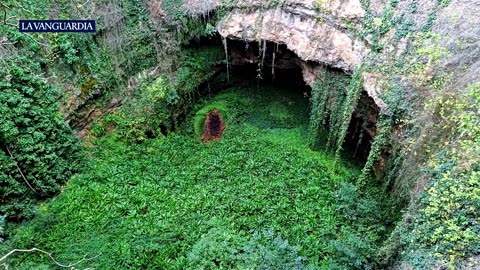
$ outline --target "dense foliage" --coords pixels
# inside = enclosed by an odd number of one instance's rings
[[[132,142],[141,142],[150,137],[162,136],[168,132],[176,129],[180,124],[177,119],[179,116],[187,113],[199,95],[198,91],[202,83],[208,81],[215,73],[215,65],[223,57],[222,52],[219,48],[211,47],[213,48],[193,49],[186,49],[179,54],[178,65],[178,69],[169,76],[163,75],[154,79],[147,78],[139,84],[137,92],[127,101],[121,109],[114,113],[95,123],[91,133],[95,136],[102,136],[106,134],[108,130],[117,130],[114,136]]]
[[[58,111],[58,105],[56,101],[59,95],[59,91],[46,83],[38,76],[39,67],[32,64],[27,59],[20,59],[16,62],[11,62],[9,68],[0,71],[0,77],[4,78],[0,83],[0,197],[0,215],[6,215],[9,220],[21,220],[31,217],[33,213],[30,205],[35,199],[49,197],[59,192],[62,185],[75,173],[81,169],[81,148],[79,142],[70,129],[63,121],[63,117]]]
[[[320,146],[335,151],[337,139],[334,135],[339,129],[342,124],[341,118],[344,116],[342,112],[347,93],[346,92],[350,78],[344,74],[323,68],[317,76],[317,79],[312,90],[310,121],[309,132],[309,140],[312,147],[317,148]],[[328,139],[324,141],[320,139]]]
[[[349,125],[351,121],[352,115],[357,108],[358,103],[362,89],[362,72],[361,67],[356,69],[351,77],[341,73],[323,68],[319,73],[312,91],[310,120],[309,131],[309,139],[310,145],[314,148],[321,146],[325,149],[335,152],[337,157],[341,154]]]
[[[194,269],[261,267],[280,269],[302,269],[306,266],[359,269],[375,264],[375,250],[389,231],[389,226],[395,217],[385,197],[372,186],[361,192],[350,183],[358,173],[357,169],[338,164],[334,169],[333,155],[310,151],[305,141],[307,100],[300,95],[296,98],[275,89],[239,89],[226,92],[209,101],[200,102],[193,112],[210,104],[223,103],[229,111],[225,137],[219,142],[204,144],[197,138],[189,136],[193,133],[194,112],[188,119],[185,128],[178,133],[145,141],[141,144],[129,144],[118,140],[113,136],[93,140],[91,170],[72,179],[66,187],[64,192],[49,203],[42,205],[39,217],[20,229],[9,244],[16,247],[27,247],[34,245],[54,253],[61,261],[75,261],[86,255],[91,256],[101,253],[98,258],[82,265],[105,269],[157,267],[171,269],[189,268]],[[11,259],[8,263],[13,267],[33,268],[46,263],[44,258],[26,255]]]
[[[459,259],[478,252],[480,245],[480,187],[480,164],[478,158],[480,154],[480,117],[478,110],[480,103],[480,84],[476,83],[469,86],[464,96],[460,98],[452,96],[443,96],[431,101],[430,106],[435,108],[441,120],[438,124],[438,128],[449,130],[450,135],[442,150],[431,157],[427,168],[431,179],[420,201],[420,209],[417,214],[416,223],[412,225],[413,235],[405,239],[412,250],[417,248],[417,252],[410,254],[405,254],[409,259],[417,263],[419,267],[428,267],[429,260],[419,260],[418,257],[430,256],[452,267],[458,266]]]
[[[38,198],[46,198],[58,193],[62,184],[81,168],[79,157],[81,149],[79,144],[59,112],[59,102],[73,95],[77,104],[88,101],[94,96],[107,96],[119,86],[119,82],[144,69],[152,66],[155,61],[155,52],[145,10],[131,1],[122,1],[115,6],[109,1],[90,4],[78,1],[42,1],[30,0],[21,2],[15,1],[1,1],[6,7],[6,22],[0,25],[2,41],[8,45],[9,50],[1,50],[0,60],[2,64],[0,89],[1,109],[0,150],[1,206],[0,214],[6,215],[9,220],[22,220],[32,216],[34,210],[30,205]],[[19,33],[14,18],[46,19],[50,16],[60,18],[80,17],[87,14],[96,18],[98,35],[58,33],[51,34]],[[120,44],[128,53],[118,53]],[[127,16],[127,11],[136,16]]]
[[[3,242],[4,239],[2,237],[4,236],[5,224],[5,218],[4,216],[0,216],[0,243]]]
[[[364,269],[391,262],[400,255],[409,267],[424,269],[442,264],[451,268],[459,266],[464,258],[478,253],[480,228],[479,121],[479,84],[472,84],[464,94],[445,87],[451,75],[431,72],[451,52],[439,45],[444,37],[429,32],[439,9],[449,4],[448,0],[434,0],[427,17],[417,26],[419,0],[413,0],[399,12],[397,0],[387,0],[380,16],[372,11],[369,0],[360,0],[365,12],[358,28],[352,21],[340,19],[337,23],[352,35],[367,40],[372,50],[371,60],[386,47],[406,37],[413,41],[402,53],[380,65],[374,60],[364,70],[374,73],[383,73],[386,77],[382,96],[388,107],[377,123],[377,135],[362,173],[343,164],[338,155],[360,93],[362,74],[358,68],[351,78],[342,73],[322,70],[312,90],[310,124],[305,123],[307,113],[301,99],[268,90],[262,93],[249,89],[230,91],[193,107],[205,82],[217,75],[216,65],[226,57],[228,70],[228,47],[225,39],[225,53],[219,48],[184,49],[193,38],[211,36],[215,31],[214,23],[236,6],[237,1],[225,0],[217,11],[215,1],[164,0],[141,3],[132,0],[68,1],[6,1],[9,22],[18,17],[36,19],[94,16],[98,23],[98,33],[94,35],[50,34],[22,34],[9,24],[0,24],[1,39],[0,63],[6,67],[0,73],[0,243],[5,236],[6,221],[22,221],[33,216],[37,199],[50,197],[59,192],[66,181],[84,165],[90,169],[67,184],[64,194],[40,206],[40,214],[0,249],[37,246],[54,253],[61,260],[76,261],[96,250],[101,254],[96,260],[82,265],[105,269],[158,267],[183,269],[238,268],[302,269],[320,267],[334,269]],[[128,97],[121,109],[94,123],[89,137],[91,161],[82,165],[80,146],[58,112],[58,98],[74,97],[85,109],[97,101],[102,108],[114,94],[120,96],[126,93]],[[198,141],[206,113],[213,109],[219,109],[227,120],[227,133],[221,142],[204,145]],[[44,257],[22,255],[8,260],[9,265],[25,269],[50,267]],[[378,248],[389,233],[398,212],[387,197],[390,190],[401,205],[411,205],[385,246]],[[387,157],[387,176],[379,187],[373,187],[369,177],[374,166]],[[258,75],[261,79],[266,41],[259,40]],[[318,0],[315,5],[319,14],[318,23],[325,23],[325,0]],[[285,1],[264,1],[263,9],[282,6]],[[331,150],[319,153],[311,151],[304,142],[307,136],[310,146]],[[127,94],[126,81],[134,85]],[[415,107],[429,101],[426,109]],[[415,85],[408,85],[403,78],[407,78]]]

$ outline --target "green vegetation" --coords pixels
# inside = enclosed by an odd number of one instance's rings
[[[130,141],[143,141],[149,136],[161,136],[161,128],[172,129],[179,112],[187,110],[197,86],[214,74],[213,64],[218,52],[205,50],[201,54],[194,50],[180,53],[167,49],[157,52],[154,43],[162,43],[154,36],[154,29],[145,6],[134,1],[126,0],[113,2],[107,1],[100,5],[81,1],[8,1],[1,1],[6,7],[6,23],[0,23],[0,31],[5,42],[6,50],[1,50],[0,63],[9,68],[0,70],[1,110],[0,149],[0,180],[1,184],[0,214],[10,221],[20,221],[33,217],[32,205],[59,192],[62,185],[84,165],[80,159],[83,149],[64,121],[64,115],[59,113],[59,106],[63,101],[62,113],[67,110],[69,122],[76,124],[83,110],[87,112],[93,107],[105,107],[112,96],[125,92],[126,82],[130,77],[154,66],[157,61],[157,53],[170,54],[165,60],[177,57],[174,75],[168,73],[169,69],[162,66],[165,75],[153,82],[146,80],[142,86],[149,91],[137,92],[138,96],[131,97],[134,105],[106,119],[106,124],[95,122],[92,128],[93,135],[104,135],[114,129],[122,130],[118,136]],[[93,34],[43,33],[18,33],[15,18],[46,19],[50,16],[61,18],[76,18],[89,15],[97,20],[97,34]],[[209,28],[205,23],[196,22],[192,25]],[[205,35],[205,31],[192,34]],[[162,91],[166,91],[166,96],[162,97]]]
[[[325,67],[318,75],[315,85],[312,90],[312,96],[311,101],[312,105],[310,117],[309,136],[309,143],[314,148],[321,146],[325,147],[330,150],[335,151],[337,139],[334,134],[341,124],[341,119],[343,116],[342,109],[346,99],[346,91],[350,78],[342,73],[329,71]],[[328,138],[325,142],[320,140],[324,138]],[[324,135],[326,132],[327,136]]]
[[[121,109],[97,122],[92,130],[91,135],[98,137],[104,136],[108,131],[116,130],[115,136],[119,139],[134,142],[142,142],[149,137],[154,137],[163,136],[162,133],[175,130],[180,123],[177,123],[177,118],[179,114],[185,114],[192,106],[198,93],[197,90],[201,84],[209,80],[215,73],[215,64],[223,58],[222,49],[213,47],[212,48],[194,49],[185,49],[179,54],[178,69],[170,76],[163,75],[153,80],[149,77],[141,82],[137,88],[138,89],[132,98],[125,103]]]
[[[82,150],[78,141],[68,126],[64,123],[62,115],[58,111],[58,105],[56,101],[59,95],[59,91],[35,75],[39,73],[39,66],[33,64],[27,59],[19,58],[15,61],[11,61],[8,68],[0,70],[0,77],[5,79],[0,82],[0,207],[0,215],[5,216],[11,221],[20,221],[33,217],[32,205],[39,199],[51,196],[59,192],[61,187],[72,175],[80,170],[82,166]]]
[[[0,113],[0,215],[5,216],[7,221],[21,221],[32,217],[34,210],[32,206],[39,199],[48,198],[58,193],[65,182],[83,167],[81,159],[83,149],[64,120],[64,116],[59,111],[59,105],[63,101],[75,94],[78,103],[86,102],[96,96],[107,96],[114,91],[130,76],[154,64],[155,56],[150,36],[145,36],[145,27],[139,27],[147,19],[138,12],[136,16],[125,20],[125,35],[117,38],[123,41],[122,49],[131,53],[118,54],[117,48],[107,36],[98,37],[88,34],[81,35],[71,34],[19,33],[14,18],[47,19],[51,11],[55,10],[57,18],[81,17],[82,13],[91,11],[84,10],[81,1],[56,2],[28,0],[28,1],[2,1],[8,8],[5,14],[7,21],[0,24],[0,32],[8,50],[1,50],[0,61],[2,68],[0,72]],[[130,1],[122,1],[121,5],[134,13],[140,9]],[[99,33],[105,33],[107,27],[104,23],[105,18],[101,18],[97,26]],[[76,115],[72,114],[71,118],[75,119]],[[116,58],[112,61],[114,52]]]
[[[336,132],[335,136],[336,140],[336,147],[335,152],[337,157],[339,156],[344,142],[349,124],[350,124],[352,115],[357,106],[361,91],[363,90],[362,75],[362,71],[360,66],[354,72],[350,81],[349,85],[347,89],[347,93],[345,102],[342,107],[342,110],[335,112],[341,114],[340,123],[337,127],[331,127],[335,128]]]
[[[428,269],[440,265],[453,269],[467,266],[464,259],[478,253],[479,217],[479,205],[478,147],[478,83],[474,83],[465,90],[451,84],[456,79],[453,73],[448,73],[437,68],[442,65],[442,61],[453,54],[443,45],[450,41],[441,35],[428,32],[440,5],[439,0],[428,20],[428,24],[420,30],[426,32],[410,33],[411,43],[399,60],[394,59],[388,64],[372,67],[369,71],[386,73],[384,99],[390,110],[379,122],[380,132],[375,139],[370,155],[378,157],[368,161],[364,171],[367,175],[373,164],[383,153],[388,152],[392,154],[387,164],[388,172],[384,182],[385,190],[391,189],[398,199],[400,204],[409,205],[404,220],[400,222],[382,251],[387,253],[386,258],[399,261],[416,269]],[[410,83],[400,82],[400,78],[408,78]]]
[[[4,236],[5,224],[5,218],[4,216],[0,216],[0,243],[1,243],[5,240],[2,237]]]
[[[366,40],[373,51],[350,76],[325,68],[318,75],[310,100],[310,112],[305,97],[280,89],[230,89],[214,97],[210,96],[210,84],[230,80],[227,40],[224,48],[191,45],[192,39],[213,36],[216,22],[226,18],[240,1],[224,0],[218,10],[214,1],[169,0],[140,3],[132,0],[71,1],[7,0],[5,23],[0,23],[0,64],[0,248],[0,255],[14,248],[37,247],[52,253],[58,261],[75,262],[85,257],[95,257],[77,266],[104,269],[154,268],[181,269],[379,269],[398,261],[412,268],[461,267],[464,259],[478,253],[480,229],[480,117],[480,84],[474,82],[464,92],[449,84],[454,76],[437,68],[452,54],[445,46],[446,38],[430,32],[440,9],[450,4],[449,0],[432,0],[429,12],[416,15],[423,3],[413,0],[405,7],[397,0],[385,1],[381,16],[370,10],[370,0],[360,0],[366,14],[361,21],[343,18],[337,21],[328,13],[326,0],[314,1],[318,23],[335,24],[353,36]],[[376,122],[376,134],[364,169],[351,166],[342,160],[340,155],[352,114],[357,110],[362,81],[362,71],[385,76],[381,97],[387,105]],[[15,19],[79,18],[87,16],[96,19],[98,31],[95,35],[18,33]],[[84,150],[59,111],[61,102],[71,107],[61,109],[73,124],[94,107],[106,115],[93,123]],[[220,110],[228,126],[222,140],[203,145],[199,140],[207,111]],[[48,269],[55,267],[45,254],[26,253],[10,256],[1,266],[23,269]],[[258,12],[285,5],[285,1],[274,0],[248,7],[243,11]],[[258,40],[258,80],[262,75],[268,40]],[[388,55],[378,53],[401,40],[409,43]],[[386,169],[384,180],[370,178],[382,162]],[[122,97],[120,108],[106,108],[113,97]],[[407,206],[403,220],[399,221],[399,209]],[[220,73],[227,59],[227,79]],[[466,46],[469,41],[456,41],[458,47]]]
[[[223,140],[205,145],[192,137],[193,125],[186,126],[185,130],[160,138],[146,140],[141,144],[129,144],[110,136],[93,140],[88,171],[75,177],[70,181],[61,195],[40,206],[38,217],[19,228],[15,236],[7,243],[7,247],[38,247],[53,253],[59,261],[74,261],[101,253],[100,257],[79,266],[106,269],[154,267],[172,269],[195,269],[261,267],[280,269],[327,268],[361,268],[375,265],[374,255],[396,217],[387,197],[371,186],[361,191],[351,184],[360,171],[342,164],[335,167],[333,155],[310,151],[305,140],[307,127],[306,118],[308,99],[275,89],[234,89],[221,94],[210,100],[200,102],[195,108],[203,108],[212,104],[223,104],[228,111],[227,128]],[[29,254],[13,257],[7,262],[11,267],[34,268],[48,264],[44,257]],[[194,123],[194,112],[187,122]]]
[[[370,7],[370,0],[360,0],[361,4],[365,11],[365,15],[362,21],[362,25],[361,29],[358,33],[360,37],[367,40],[375,52],[381,52],[386,45],[391,42],[396,43],[403,38],[420,33],[425,33],[430,32],[434,22],[440,10],[448,5],[450,1],[448,0],[438,0],[432,1],[433,4],[426,20],[423,25],[418,25],[413,16],[417,11],[418,7],[418,0],[414,0],[410,1],[408,10],[398,10],[397,7],[400,1],[396,0],[385,1],[385,2],[381,17],[376,16]],[[386,34],[390,32],[392,29],[394,34],[394,38],[390,40]]]
[[[361,68],[357,68],[351,78],[343,74],[325,69],[321,71],[312,90],[312,110],[310,115],[309,138],[310,145],[314,148],[321,144],[325,149],[335,152],[336,156],[340,156],[347,131],[353,113],[356,108],[362,89],[362,77]],[[322,141],[326,132],[327,141]]]
[[[476,83],[469,86],[464,97],[460,98],[445,95],[433,100],[428,104],[430,108],[434,108],[440,117],[437,128],[448,131],[449,136],[441,150],[430,157],[427,169],[431,179],[420,201],[420,208],[416,217],[417,222],[412,225],[412,235],[406,240],[411,250],[418,250],[412,254],[404,254],[407,258],[420,264],[420,267],[426,267],[428,262],[415,260],[415,258],[429,254],[454,268],[460,259],[477,251],[480,244],[480,218],[479,214],[480,204],[480,164],[478,158],[480,154],[480,118],[478,111],[480,104],[480,84]]]

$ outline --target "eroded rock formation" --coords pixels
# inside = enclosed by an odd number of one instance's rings
[[[354,27],[358,28],[361,20],[366,13],[358,0],[340,1],[324,1],[325,3],[317,4],[321,2],[302,0],[287,0],[279,7],[268,8],[264,6],[266,1],[252,0],[238,2],[226,19],[222,20],[217,27],[219,34],[225,38],[252,41],[265,40],[279,44],[285,44],[287,48],[296,53],[301,61],[297,61],[302,70],[305,82],[312,87],[319,67],[308,62],[319,63],[328,66],[341,69],[348,73],[361,64],[370,51],[367,42],[357,37],[343,26],[345,21],[351,22]],[[381,78],[373,76],[368,76],[366,87],[367,92],[375,101],[381,109],[387,105],[379,98]]]
[[[330,22],[319,23],[317,14],[313,7],[304,5],[301,3],[292,3],[282,8],[268,9],[262,12],[254,11],[249,12],[241,8],[236,9],[224,20],[218,26],[218,31],[223,37],[248,41],[265,40],[281,44],[286,44],[288,48],[294,52],[302,59],[306,61],[314,61],[326,64],[333,67],[340,68],[349,72],[362,62],[363,57],[369,52],[363,41],[350,37],[347,33],[336,27],[334,19]],[[347,13],[341,13],[345,16],[352,16],[353,12],[349,8]]]

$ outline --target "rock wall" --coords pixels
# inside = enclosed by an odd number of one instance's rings
[[[392,1],[370,0],[367,12],[359,0],[294,0],[274,1],[249,0],[245,1],[236,1],[228,7],[228,15],[217,24],[219,34],[225,38],[249,41],[265,40],[285,45],[303,60],[321,63],[351,73],[353,69],[363,63],[396,61],[402,57],[411,46],[413,34],[403,34],[398,32],[414,33],[429,31],[442,37],[442,45],[453,53],[434,69],[438,72],[451,71],[459,75],[458,85],[462,87],[475,80],[480,71],[480,31],[480,16],[480,2],[473,0],[451,0],[449,4],[437,1],[418,0]],[[374,46],[371,34],[360,37],[359,33],[364,25],[366,15],[373,17],[373,27],[380,27],[391,22],[381,21],[387,17],[396,18],[395,25],[379,38],[384,47],[380,52],[371,53]],[[386,104],[380,97],[384,76],[380,74],[366,74],[364,87],[380,108],[386,108]],[[312,68],[303,65],[306,83],[312,84]],[[217,9],[227,5],[222,1],[215,0]],[[462,73],[458,70],[459,65],[463,67]]]
[[[440,68],[439,72],[451,72],[456,78],[453,84],[457,88],[464,88],[472,82],[479,81],[480,67],[480,1],[476,0],[457,0],[452,2],[446,7],[439,11],[438,15],[432,30],[433,32],[438,34],[442,37],[441,43],[450,53],[449,57],[445,58]]]
[[[321,17],[318,9],[314,8],[313,1],[286,1],[282,7],[263,9],[258,1],[243,2],[237,5],[227,17],[218,26],[218,31],[223,37],[248,41],[265,40],[281,44],[285,44],[301,58],[306,61],[315,61],[350,72],[361,63],[363,58],[369,51],[364,42],[351,36],[337,25],[337,21],[342,18],[359,19],[364,13],[358,1],[348,1],[343,5],[335,5],[335,1],[331,2],[326,8],[330,8],[334,11],[327,17]],[[261,11],[251,8],[257,5]],[[323,18],[324,22],[318,23]]]

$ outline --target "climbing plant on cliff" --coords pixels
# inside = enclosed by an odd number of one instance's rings
[[[335,151],[337,158],[340,154],[341,149],[342,151],[342,146],[345,139],[348,127],[351,120],[351,116],[356,108],[360,95],[362,88],[362,74],[361,67],[355,69],[351,79],[348,87],[347,94],[345,102],[342,107],[340,124],[338,124],[338,128],[332,129],[335,133],[336,142],[335,147],[336,147]]]
[[[342,149],[343,142],[345,138],[352,114],[356,107],[361,92],[362,86],[361,68],[357,68],[354,72],[351,78],[340,73],[323,69],[319,73],[315,84],[312,90],[311,107],[309,131],[309,142],[311,147],[324,144],[324,148],[339,155]]]
[[[465,94],[459,98],[452,93],[447,93],[431,100],[428,105],[439,118],[436,127],[440,129],[447,130],[450,135],[440,150],[432,154],[428,162],[425,170],[430,180],[420,200],[420,209],[415,217],[415,222],[411,224],[412,234],[404,238],[404,243],[412,253],[403,255],[410,261],[414,261],[416,256],[426,252],[432,255],[438,260],[452,268],[456,267],[461,259],[477,253],[480,242],[478,236],[480,232],[480,162],[478,158],[480,154],[480,117],[478,110],[480,103],[480,83],[475,83],[469,86]],[[419,267],[426,268],[429,266],[421,265]]]
[[[139,84],[138,89],[135,94],[135,98],[126,102],[121,110],[107,116],[102,120],[96,123],[92,131],[92,135],[99,137],[104,136],[107,129],[114,130],[120,139],[130,141],[143,142],[148,137],[155,137],[172,130],[176,129],[178,115],[187,113],[190,106],[194,104],[200,85],[210,79],[215,73],[215,64],[223,59],[222,48],[195,49],[185,49],[178,56],[177,62],[178,68],[170,76],[164,75],[160,76],[156,79],[148,78]]]
[[[309,143],[311,147],[318,147],[322,144],[324,149],[334,149],[331,143],[337,141],[333,139],[334,134],[333,129],[338,127],[341,114],[339,113],[345,101],[346,91],[349,81],[349,77],[339,72],[334,71],[322,68],[319,72],[314,86],[312,90],[311,105],[309,132]]]
[[[366,162],[362,170],[362,173],[359,179],[360,181],[365,183],[369,177],[375,164],[380,157],[383,150],[390,140],[390,136],[394,125],[392,120],[389,116],[381,115],[378,124],[378,128],[379,132],[374,139],[373,143]]]
[[[8,220],[22,220],[32,216],[33,210],[29,204],[40,198],[45,198],[59,192],[62,184],[81,168],[81,157],[80,144],[70,129],[65,123],[62,116],[58,111],[57,99],[59,94],[58,90],[49,85],[39,76],[40,66],[33,63],[25,57],[18,57],[16,61],[9,62],[9,68],[0,70],[0,77],[5,79],[0,82],[0,215],[6,215]]]

